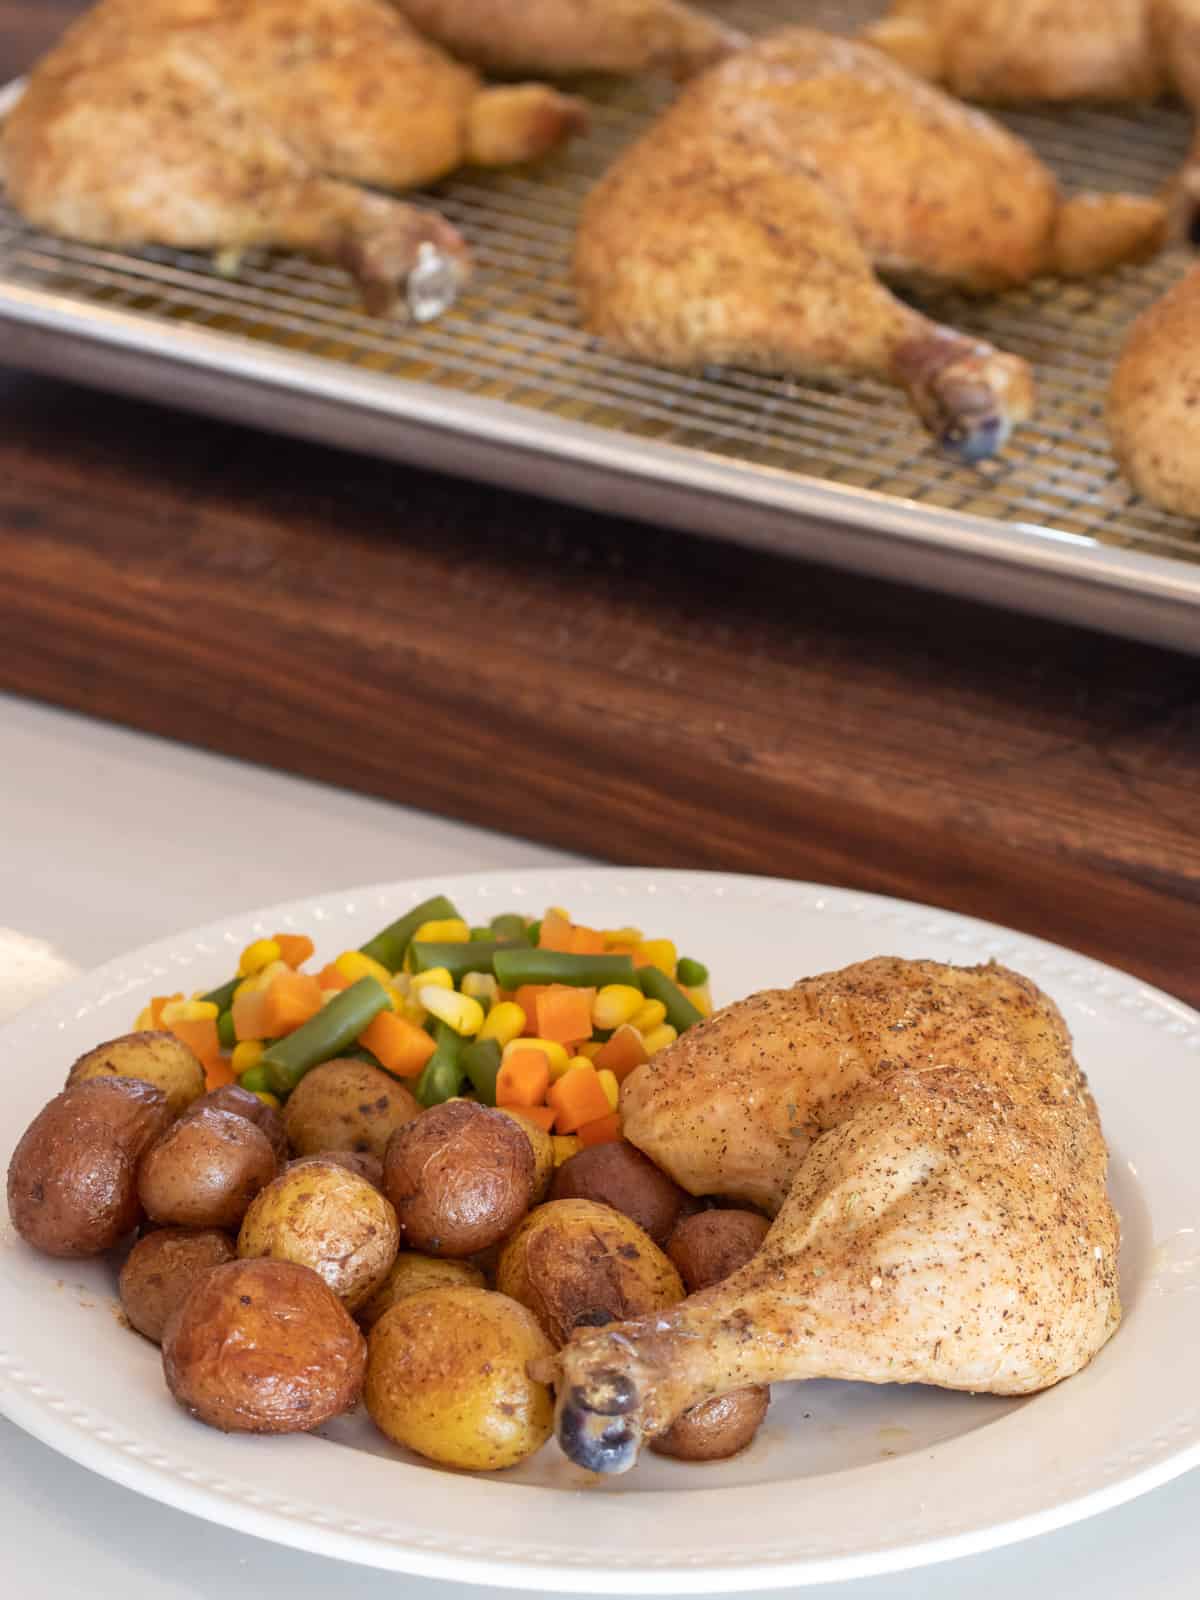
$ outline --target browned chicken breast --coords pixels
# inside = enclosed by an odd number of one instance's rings
[[[1200,519],[1200,268],[1196,268],[1138,318],[1131,329],[1116,366],[1107,407],[1107,421],[1116,458],[1139,493],[1170,511]]]
[[[875,273],[986,290],[1009,288],[1045,271],[1092,272],[1157,248],[1165,217],[1156,202],[1123,196],[1062,198],[1050,173],[1024,143],[992,121],[911,76],[878,51],[815,31],[792,28],[764,39],[691,82],[674,105],[613,167],[585,204],[575,249],[575,282],[585,324],[619,350],[684,369],[722,362],[799,375],[873,374],[904,387],[917,412],[945,446],[969,461],[994,452],[1032,406],[1032,382],[1025,362],[929,321],[888,292]]]
[[[641,1443],[703,1400],[749,1385],[816,1377],[913,1384],[1013,1395],[1033,1392],[1071,1375],[1093,1357],[1119,1324],[1118,1225],[1105,1189],[1107,1154],[1095,1108],[1058,1009],[1030,981],[995,965],[969,968],[882,957],[736,1003],[687,1033],[625,1081],[622,1098],[625,1134],[688,1190],[756,1203],[778,1214],[758,1254],[725,1281],[653,1316],[576,1333],[557,1359],[559,1441],[574,1461],[601,1472],[631,1466]]]
[[[422,294],[447,294],[464,247],[454,230],[438,216],[356,188],[359,183],[400,190],[438,178],[463,162],[500,164],[528,159],[553,147],[584,121],[580,103],[540,84],[485,89],[474,74],[419,37],[384,0],[100,0],[34,70],[27,92],[4,126],[0,154],[8,193],[25,217],[49,231],[99,244],[130,246],[152,242],[185,248],[234,250],[269,244],[341,260],[358,276],[372,306],[383,310],[416,266]]]
[[[457,56],[492,72],[566,75],[594,71],[629,75],[661,70],[681,79],[721,58],[746,42],[740,34],[678,0],[391,0],[419,30]]]

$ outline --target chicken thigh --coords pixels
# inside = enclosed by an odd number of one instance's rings
[[[621,1095],[625,1134],[688,1190],[756,1203],[778,1214],[757,1256],[725,1281],[653,1316],[578,1332],[548,1366],[558,1387],[558,1438],[572,1460],[595,1471],[620,1472],[632,1465],[640,1445],[704,1399],[751,1384],[820,1377],[1021,1395],[1052,1385],[1086,1365],[1119,1325],[1118,1226],[1105,1189],[1107,1154],[1097,1114],[1060,1013],[1032,983],[996,965],[967,968],[881,957],[737,1003],[690,1031],[627,1079]]]
[[[1051,174],[1025,144],[990,119],[914,78],[878,51],[813,30],[790,29],[766,38],[701,75],[607,174],[585,203],[573,257],[575,283],[585,326],[626,353],[686,369],[721,362],[798,375],[873,374],[900,385],[942,444],[969,461],[992,453],[1030,409],[1033,385],[1025,362],[931,322],[890,294],[875,274],[989,291],[1022,284],[1041,272],[1087,273],[1154,251],[1162,235],[1165,214],[1156,202],[1120,195],[1063,200]]]
[[[422,39],[382,0],[100,0],[40,63],[0,135],[0,160],[13,204],[37,227],[93,243],[132,246],[153,242],[184,248],[236,250],[259,244],[298,249],[342,261],[357,274],[371,307],[382,310],[421,261],[425,295],[446,296],[465,251],[455,231],[441,217],[356,188],[359,183],[400,190],[438,178],[466,160],[493,165],[528,159],[553,147],[584,121],[580,103],[543,84],[485,89],[474,74]]]
[[[676,0],[391,0],[419,30],[457,56],[490,71],[502,73],[531,72],[557,76],[593,71],[634,75],[659,69],[682,79],[740,47],[746,40],[732,29]]]
[[[1143,497],[1175,513],[1200,519],[1200,268],[1195,268],[1137,319],[1128,335],[1115,368],[1108,401],[1107,420],[1115,457],[1132,483]]]

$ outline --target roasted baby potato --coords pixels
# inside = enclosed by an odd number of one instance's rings
[[[764,1385],[754,1385],[725,1394],[694,1406],[676,1419],[669,1429],[650,1440],[650,1448],[659,1454],[687,1461],[722,1460],[740,1452],[750,1444],[766,1415],[770,1399],[770,1388]]]
[[[384,1188],[396,1211],[404,1244],[416,1250],[438,1256],[464,1257],[483,1250],[506,1236],[528,1210],[533,1192],[534,1164],[531,1141],[512,1118],[466,1100],[443,1102],[393,1134],[384,1159]]]
[[[143,1031],[124,1035],[97,1046],[76,1061],[68,1074],[67,1087],[96,1077],[113,1076],[137,1079],[152,1084],[164,1092],[172,1116],[178,1116],[205,1091],[205,1074],[201,1063],[191,1050],[171,1033],[163,1031]]]
[[[288,1099],[283,1114],[284,1128],[293,1151],[300,1156],[335,1150],[367,1152],[382,1160],[391,1133],[420,1115],[422,1108],[410,1091],[380,1069],[360,1060],[336,1059],[320,1065],[305,1075]]]
[[[318,1161],[333,1163],[365,1179],[381,1192],[383,1188],[383,1171],[381,1161],[369,1152],[330,1150],[315,1156],[304,1156],[287,1163],[289,1171],[307,1162]]]
[[[184,1299],[198,1278],[217,1266],[235,1259],[233,1239],[216,1229],[198,1230],[163,1226],[144,1235],[132,1248],[122,1268],[119,1281],[120,1303],[131,1325],[150,1340],[160,1344],[168,1317]]]
[[[635,1146],[622,1141],[585,1147],[556,1169],[550,1191],[550,1199],[583,1199],[604,1203],[632,1218],[657,1244],[664,1245],[675,1227],[688,1195]]]
[[[434,1288],[399,1300],[370,1331],[364,1399],[373,1421],[388,1437],[436,1462],[456,1468],[487,1471],[509,1467],[533,1454],[549,1437],[553,1422],[553,1402],[549,1388],[528,1376],[528,1362],[552,1355],[549,1343],[530,1312],[507,1297],[478,1287]]]
[[[369,1299],[358,1308],[356,1316],[361,1326],[369,1331],[391,1306],[410,1295],[433,1288],[448,1287],[485,1287],[484,1275],[477,1266],[462,1260],[427,1256],[402,1249],[385,1278]]]
[[[770,1227],[769,1221],[757,1213],[733,1209],[705,1211],[686,1218],[676,1227],[667,1244],[667,1253],[678,1270],[689,1294],[721,1281],[743,1265],[758,1251]]]
[[[7,1189],[10,1217],[19,1235],[34,1247],[57,1257],[84,1257],[107,1251],[138,1224],[141,1214],[136,1182],[137,1164],[145,1148],[171,1121],[167,1099],[161,1090],[141,1080],[106,1078],[77,1082],[50,1101],[32,1122],[14,1150],[8,1170]]]
[[[395,1260],[399,1236],[395,1213],[389,1201],[370,1182],[331,1160],[312,1158],[289,1168],[260,1192],[246,1213],[238,1237],[237,1252],[242,1259],[263,1257],[299,1263],[313,1269],[352,1311],[367,1300],[379,1286]]]
[[[768,1220],[757,1213],[737,1209],[710,1210],[685,1218],[677,1227],[668,1244],[668,1252],[690,1294],[719,1282],[747,1263],[757,1253],[770,1227]],[[712,1398],[682,1413],[666,1431],[651,1440],[651,1448],[662,1455],[689,1461],[723,1460],[749,1446],[765,1416],[770,1400],[769,1386],[754,1385]]]
[[[552,1136],[524,1116],[519,1108],[496,1108],[503,1114],[515,1121],[528,1136],[534,1160],[534,1172],[531,1205],[540,1204],[547,1196],[555,1170],[555,1156]]]
[[[550,1201],[533,1211],[504,1245],[497,1269],[497,1289],[530,1309],[557,1349],[566,1343],[575,1328],[629,1319],[670,1305],[683,1298],[683,1286],[673,1265],[648,1235],[627,1216],[600,1202],[578,1199]]]
[[[164,1377],[174,1398],[197,1418],[224,1431],[284,1433],[310,1430],[353,1406],[361,1391],[366,1355],[365,1339],[339,1299],[312,1269],[286,1260],[240,1260],[217,1266],[200,1277],[167,1321],[162,1343]]]
[[[277,1175],[276,1155],[265,1131],[240,1114],[211,1107],[189,1112],[172,1124],[145,1152],[138,1171],[138,1195],[149,1218],[162,1223],[201,1228],[237,1229],[256,1194]]]
[[[204,1094],[187,1108],[190,1114],[209,1108],[235,1113],[254,1123],[270,1140],[279,1168],[287,1162],[289,1152],[281,1114],[277,1108],[264,1102],[255,1094],[235,1084],[228,1084]]]

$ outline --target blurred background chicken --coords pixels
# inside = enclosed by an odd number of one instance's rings
[[[535,73],[559,76],[591,71],[624,74],[663,71],[681,79],[725,55],[745,42],[740,34],[678,0],[392,0],[420,31],[460,58],[497,73]]]
[[[934,962],[879,958],[738,1002],[687,1033],[629,1076],[621,1090],[625,1136],[691,1192],[748,1201],[778,1215],[755,1257],[719,1284],[646,1317],[578,1331],[547,1367],[558,1378],[559,1441],[578,1465],[609,1473],[631,1467],[641,1445],[694,1405],[751,1384],[818,1377],[881,1383],[923,1383],[976,1392],[1024,1395],[1069,1377],[1092,1358],[1119,1325],[1118,1224],[1105,1189],[1107,1155],[1096,1111],[1059,1012],[1031,982],[995,965],[962,969]]]
[[[688,369],[722,362],[796,375],[871,374],[900,385],[942,444],[968,461],[989,455],[1029,411],[1033,389],[1025,362],[932,323],[888,292],[877,275],[985,290],[1011,288],[1043,272],[1087,273],[1151,253],[1161,241],[1165,215],[1156,202],[1126,196],[1063,198],[1051,174],[1025,144],[988,118],[915,78],[877,50],[811,30],[789,29],[761,40],[689,83],[674,106],[623,155],[585,202],[576,244],[573,275],[587,328],[630,355]]]
[[[4,124],[0,154],[8,195],[30,221],[48,231],[98,244],[125,246],[158,243],[184,248],[233,251],[260,244],[295,249],[342,261],[357,275],[371,308],[384,310],[426,250],[438,252],[441,272],[465,253],[456,232],[439,217],[355,187],[362,183],[399,191],[437,179],[465,162],[494,166],[531,159],[555,147],[586,121],[581,103],[539,83],[485,89],[474,73],[425,40],[384,0],[101,0],[34,69],[25,96]]]

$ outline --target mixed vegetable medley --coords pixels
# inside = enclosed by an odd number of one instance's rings
[[[272,1103],[281,1103],[313,1068],[332,1059],[360,1058],[405,1081],[426,1109],[462,1095],[490,1106],[516,1109],[544,1131],[583,1147],[620,1138],[619,1089],[624,1077],[712,1010],[707,968],[695,958],[679,957],[670,938],[647,938],[639,928],[596,929],[576,922],[557,906],[536,921],[510,911],[472,928],[445,896],[435,896],[315,972],[304,970],[316,952],[311,938],[286,932],[254,941],[242,951],[237,975],[208,993],[155,997],[136,1020],[138,1028],[167,1030],[186,1043],[203,1063],[209,1090],[234,1082]]]

